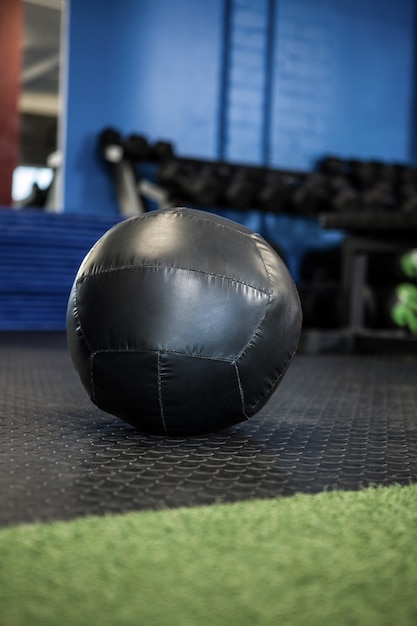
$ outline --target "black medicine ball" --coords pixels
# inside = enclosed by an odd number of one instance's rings
[[[297,348],[301,329],[302,315],[297,291],[283,261],[261,236],[230,220],[197,210],[178,208],[151,212],[123,221],[112,228],[95,244],[82,263],[74,281],[67,308],[67,337],[70,354],[84,386],[94,404],[147,433],[177,436],[203,434],[225,428],[250,418],[262,408],[279,384]]]

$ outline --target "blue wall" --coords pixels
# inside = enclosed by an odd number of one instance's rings
[[[332,152],[345,157],[376,158],[388,161],[408,161],[410,157],[411,109],[414,79],[413,72],[415,17],[415,0],[314,0],[287,0],[278,2],[276,33],[273,115],[271,138],[272,146],[271,160],[274,165],[305,169],[309,169],[322,154]]]
[[[222,123],[223,127],[223,144],[218,147],[221,157],[229,161],[253,163],[263,163],[265,159],[263,138],[266,124],[266,109],[268,92],[268,67],[269,7],[271,3],[267,0],[250,0],[240,1],[232,0],[225,3],[227,8],[225,27],[228,35],[226,42],[226,57],[224,61],[228,71],[224,74]]]
[[[127,133],[134,132],[145,133],[151,140],[166,137],[175,141],[179,153],[209,157],[216,156],[221,56],[223,6],[221,0],[198,3],[191,0],[117,0],[71,0],[69,5],[67,111],[65,149],[64,192],[64,207],[66,211],[108,213],[117,211],[116,200],[107,172],[97,154],[96,145],[98,133],[106,126],[114,126]]]
[[[125,132],[142,132],[151,139],[172,138],[180,155],[208,158],[224,157],[229,160],[293,169],[311,169],[317,159],[328,152],[360,158],[377,158],[388,161],[410,161],[414,128],[412,117],[415,0],[199,0],[88,0],[69,0],[69,59],[65,162],[64,207],[66,211],[108,213],[117,212],[116,200],[107,173],[96,152],[96,136],[104,126],[113,125]]]

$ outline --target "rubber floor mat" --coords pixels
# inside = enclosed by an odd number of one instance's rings
[[[59,333],[1,333],[0,341],[0,524],[70,519],[78,516],[227,502],[253,498],[267,498],[337,489],[357,490],[371,485],[408,484],[417,481],[417,359],[412,356],[297,355],[277,391],[267,405],[252,419],[230,429],[205,436],[185,438],[171,438],[144,435],[117,419],[100,411],[89,400],[70,361],[64,335]]]

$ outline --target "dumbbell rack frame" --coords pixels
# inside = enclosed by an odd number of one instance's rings
[[[369,257],[374,254],[382,254],[395,252],[402,253],[416,247],[417,237],[417,215],[413,214],[404,215],[402,220],[397,214],[387,215],[381,215],[375,214],[371,224],[368,216],[359,214],[356,219],[352,215],[322,214],[319,219],[323,228],[340,228],[346,230],[346,236],[343,242],[342,279],[342,297],[344,316],[342,322],[352,347],[360,344],[370,348],[376,342],[379,349],[384,342],[387,347],[401,349],[410,347],[417,350],[417,338],[410,335],[402,329],[395,330],[391,329],[379,331],[367,328],[365,324],[365,307],[363,296],[367,278],[367,270]]]

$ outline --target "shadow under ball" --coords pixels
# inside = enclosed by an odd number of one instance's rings
[[[84,387],[95,405],[149,434],[177,436],[204,434],[226,428],[250,418],[260,410],[275,391],[295,353],[301,332],[302,316],[299,298],[293,281],[283,261],[261,236],[230,220],[199,210],[178,208],[150,212],[124,221],[111,228],[93,247],[83,261],[75,278],[69,299],[67,313],[67,341],[72,360]]]

